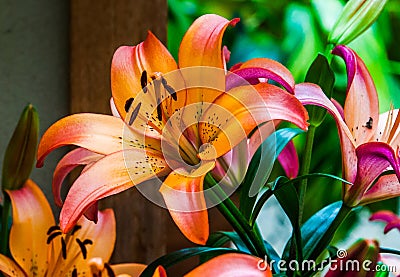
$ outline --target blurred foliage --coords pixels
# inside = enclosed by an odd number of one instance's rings
[[[309,66],[319,52],[326,53],[330,50],[326,45],[327,36],[346,1],[334,0],[296,0],[292,1],[244,0],[222,1],[202,0],[169,0],[168,47],[173,55],[177,57],[179,43],[190,24],[198,17],[207,13],[215,13],[230,19],[238,16],[241,20],[235,28],[231,28],[226,32],[224,43],[232,51],[230,65],[256,57],[266,57],[274,59],[282,63],[289,68],[297,82],[303,82]],[[396,108],[400,108],[400,52],[398,48],[400,41],[400,36],[395,35],[400,27],[400,1],[389,1],[377,22],[367,31],[349,45],[355,50],[364,61],[374,80],[379,94],[381,112],[388,111],[391,102]],[[321,126],[317,129],[310,172],[323,172],[341,176],[341,159],[340,148],[336,126],[332,118],[328,116]],[[325,180],[310,181],[306,200],[305,219],[327,204],[337,200],[341,198],[341,183]],[[333,96],[343,105],[347,80],[343,60],[335,57],[332,62],[336,79]],[[376,204],[375,207],[397,210],[397,199]],[[295,140],[297,148],[301,151],[304,141],[304,135]],[[271,179],[281,174],[277,165]],[[350,216],[349,223],[356,220]]]

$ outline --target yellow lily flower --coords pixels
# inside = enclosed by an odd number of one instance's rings
[[[10,231],[9,244],[12,259],[0,253],[0,271],[8,276],[16,277],[39,276],[90,276],[91,270],[88,261],[95,257],[108,262],[114,247],[116,237],[114,212],[110,209],[99,212],[97,225],[85,218],[81,218],[69,233],[63,234],[59,226],[55,225],[53,214],[50,206],[42,191],[33,181],[28,179],[20,189],[6,191],[10,197],[12,205],[12,213],[13,223]],[[129,265],[126,272],[136,265]]]
[[[267,83],[250,85],[238,84],[238,79],[225,70],[227,57],[222,49],[222,36],[228,26],[235,25],[238,19],[231,20],[215,15],[205,15],[196,20],[186,33],[179,49],[179,65],[160,41],[151,32],[143,43],[133,47],[121,46],[114,54],[111,71],[112,100],[117,116],[90,114],[77,114],[61,119],[47,130],[38,146],[38,166],[42,165],[46,154],[61,146],[72,144],[80,147],[67,154],[60,162],[54,174],[53,187],[57,205],[63,205],[59,193],[62,181],[72,168],[78,165],[86,165],[83,172],[71,187],[60,214],[60,225],[63,231],[70,231],[83,213],[92,218],[91,208],[100,199],[120,192],[155,177],[162,177],[160,192],[172,218],[185,236],[196,244],[205,244],[208,238],[209,228],[207,208],[203,188],[205,176],[214,168],[218,158],[225,154],[242,141],[259,125],[276,120],[290,121],[303,129],[307,129],[307,112],[293,94],[294,81],[290,73],[281,64],[264,59],[242,64],[236,75],[253,83],[254,79],[269,76],[279,76],[278,80],[288,91]],[[205,82],[212,79],[211,89]],[[257,67],[267,67],[259,70],[253,70]]]

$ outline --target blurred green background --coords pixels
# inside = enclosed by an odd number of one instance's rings
[[[335,0],[285,1],[254,0],[250,1],[240,0],[231,1],[193,0],[189,1],[179,0],[169,0],[168,48],[176,58],[180,42],[186,30],[197,17],[209,13],[215,13],[230,19],[237,17],[241,19],[240,23],[226,32],[224,43],[231,52],[231,59],[228,66],[256,57],[266,57],[274,59],[282,63],[290,69],[297,83],[303,81],[308,68],[318,52],[325,52],[327,36],[346,1]],[[380,112],[388,111],[391,102],[396,108],[400,108],[400,53],[399,49],[400,39],[397,31],[400,27],[400,2],[391,0],[387,5],[377,21],[370,29],[355,40],[349,46],[355,50],[364,61],[374,79],[380,99]],[[336,127],[331,117],[327,116],[325,121],[317,130],[313,152],[311,168],[310,172],[323,172],[341,176],[341,156]],[[315,181],[311,179],[307,193],[305,219],[325,205],[341,198],[341,183],[324,179]],[[347,79],[343,61],[339,58],[334,58],[332,64],[336,77],[333,97],[343,104]],[[374,210],[385,208],[398,212],[397,200],[390,200],[373,205],[367,208]],[[357,219],[357,213],[353,214],[343,226],[343,230],[348,230]],[[296,144],[301,156],[301,151],[305,136],[296,139]],[[271,178],[282,173],[277,165]],[[339,233],[337,239],[342,238]]]

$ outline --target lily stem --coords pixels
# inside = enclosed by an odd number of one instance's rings
[[[249,249],[253,254],[260,257],[269,256],[262,240],[261,235],[258,231],[256,225],[252,227],[248,223],[239,210],[229,197],[227,196],[225,192],[219,185],[211,175],[207,174],[205,180],[205,185],[211,188],[207,191],[214,201],[218,201],[217,207],[238,234]]]
[[[8,249],[8,240],[9,234],[8,225],[11,209],[11,201],[9,197],[5,192],[4,194],[4,198],[2,210],[1,226],[0,239],[0,253],[7,255]]]
[[[302,162],[299,176],[301,176],[309,174],[310,167],[312,154],[312,151],[314,139],[316,128],[317,127],[311,124],[307,133],[306,138],[306,142],[302,159]],[[299,224],[301,225],[302,223],[304,208],[306,189],[307,191],[308,179],[306,178],[301,180],[298,192],[299,194]]]

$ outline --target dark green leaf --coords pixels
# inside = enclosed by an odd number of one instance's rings
[[[318,55],[311,65],[309,69],[304,81],[313,83],[319,85],[326,95],[331,98],[332,93],[335,80],[335,76],[333,70],[332,70],[326,57],[319,53]],[[307,106],[308,113],[310,118],[309,123],[315,126],[319,126],[325,118],[326,114],[326,110],[320,107],[314,106]]]
[[[226,242],[230,241],[234,244],[237,249],[243,252],[251,254],[250,253],[250,252],[237,233],[235,232],[218,231],[210,235],[210,236],[207,242],[207,246],[215,247],[219,247],[224,245]]]
[[[265,140],[257,150],[252,159],[241,187],[240,204],[240,210],[245,218],[249,219],[251,215],[258,193],[267,180],[271,171],[273,165],[276,159],[283,149],[294,137],[303,132],[302,130],[295,128],[285,128],[276,131]]]

